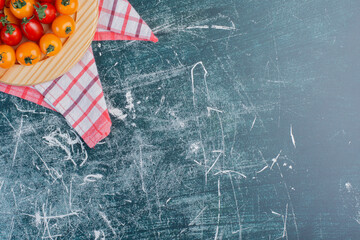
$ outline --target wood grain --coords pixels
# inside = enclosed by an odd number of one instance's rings
[[[79,0],[79,10],[74,17],[76,24],[76,29],[73,35],[64,41],[63,49],[55,56],[43,60],[33,66],[28,66],[16,65],[8,69],[0,69],[0,82],[11,85],[24,86],[39,84],[52,80],[64,74],[81,59],[89,47],[93,39],[96,29],[98,18],[98,0]]]

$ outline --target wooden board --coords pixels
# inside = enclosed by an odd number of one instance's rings
[[[43,60],[33,66],[28,66],[16,65],[8,69],[0,69],[0,82],[12,85],[22,86],[33,85],[46,82],[54,79],[64,74],[65,73],[80,60],[89,47],[93,39],[96,29],[98,18],[98,0],[79,0],[79,11],[73,16],[76,23],[76,29],[73,35],[66,39],[62,39],[64,43],[63,49],[55,56]]]

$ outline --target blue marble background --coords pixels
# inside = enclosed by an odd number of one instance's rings
[[[92,43],[113,124],[111,134],[94,149],[88,149],[59,114],[23,100],[0,93],[0,239],[274,239],[360,239],[360,113],[359,109],[360,95],[360,2],[356,0],[288,0],[231,0],[227,1],[159,0],[131,0],[132,4],[154,30],[159,39],[157,44],[141,42],[106,42]]]

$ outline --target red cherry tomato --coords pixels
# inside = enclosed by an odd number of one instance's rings
[[[53,0],[40,0],[41,3],[52,3],[55,1]]]
[[[8,24],[4,27],[2,29],[0,33],[1,40],[6,44],[11,46],[15,46],[21,42],[22,38],[22,34],[20,28],[15,24],[12,23]]]
[[[0,0],[0,10],[2,10],[3,9],[5,4],[5,0]]]
[[[42,23],[45,24],[49,24],[53,22],[56,17],[56,10],[55,6],[50,3],[36,3],[38,4],[34,5],[35,9],[35,15],[37,19],[38,20]]]
[[[25,18],[23,19],[21,25],[21,30],[23,34],[27,38],[32,41],[36,41],[35,42],[39,41],[42,36],[44,35],[44,31],[43,27],[40,22],[33,17],[29,19],[27,18]]]

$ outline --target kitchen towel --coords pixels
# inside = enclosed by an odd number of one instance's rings
[[[82,138],[87,145],[92,148],[110,133],[111,123],[102,88],[94,56],[91,47],[90,47],[81,60],[68,72],[62,76],[52,81],[37,85],[26,87],[12,86],[0,83],[0,91],[9,94],[22,98],[61,113],[67,121],[76,131]],[[127,0],[99,0],[99,20],[95,36],[94,41],[117,40],[139,40],[156,42],[158,41],[151,30]]]

